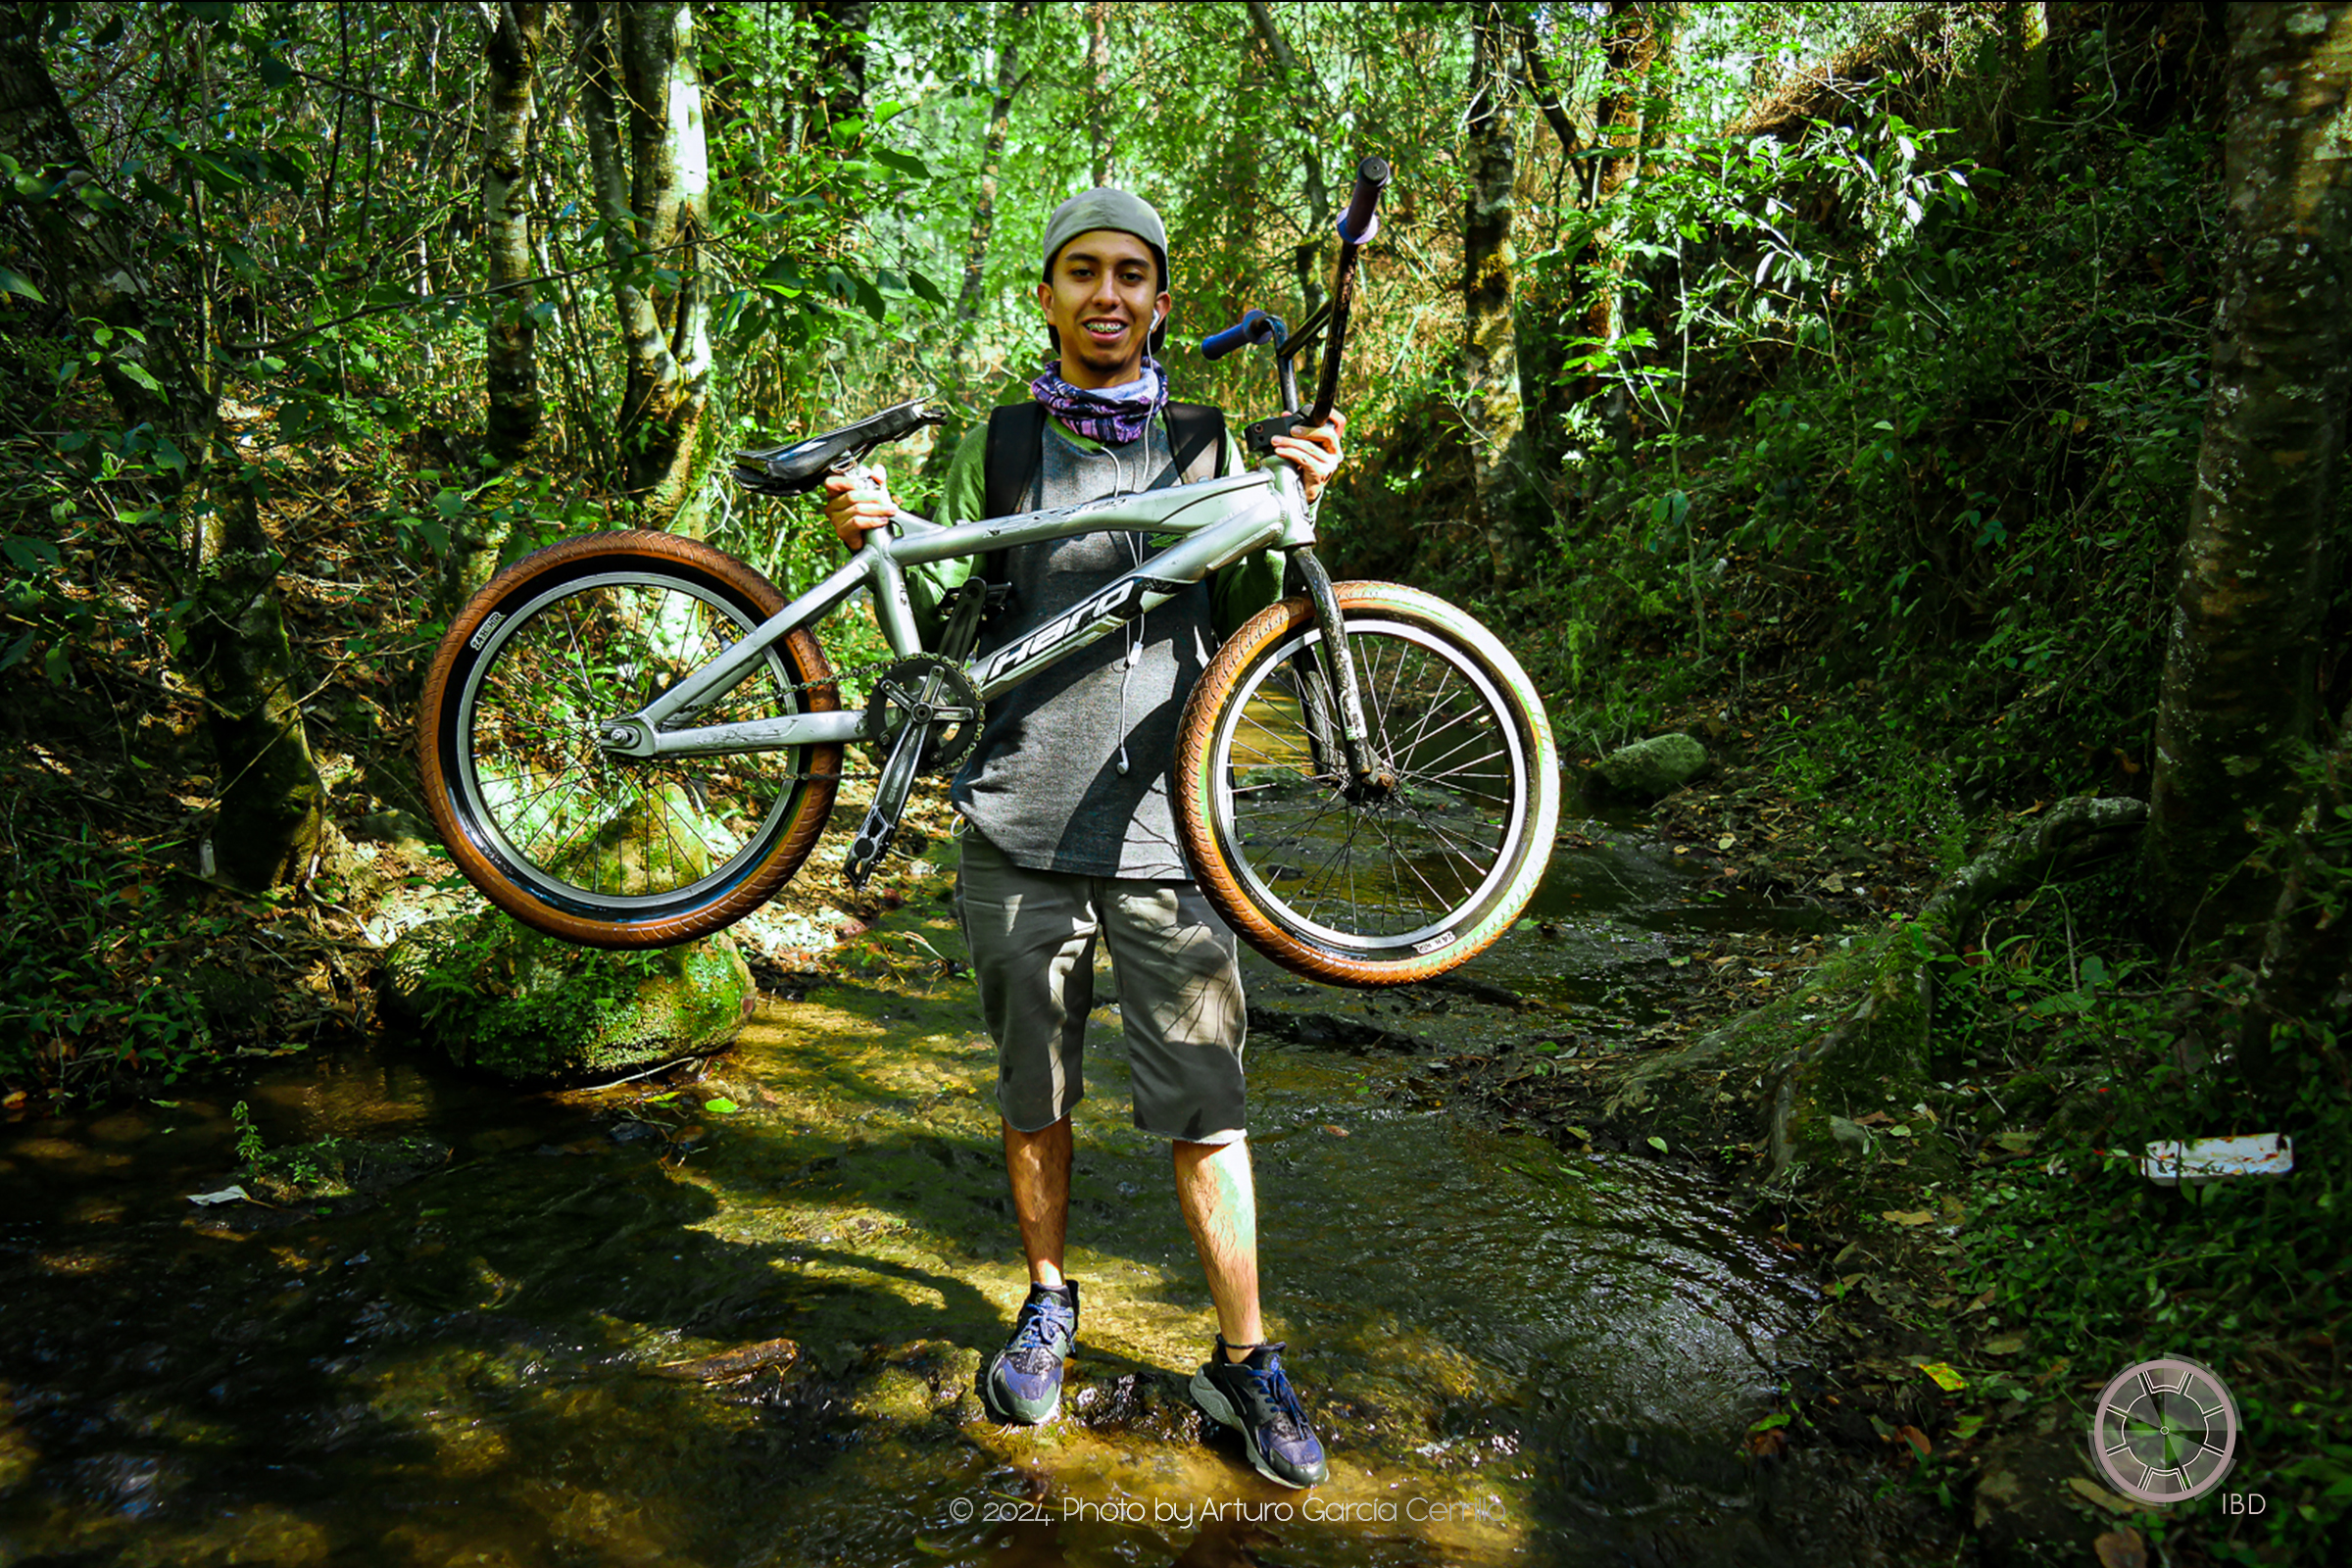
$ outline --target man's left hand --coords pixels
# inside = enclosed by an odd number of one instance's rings
[[[1327,425],[1300,429],[1290,435],[1274,437],[1271,443],[1274,452],[1297,465],[1306,502],[1312,506],[1342,463],[1341,439],[1345,428],[1345,415],[1334,411]]]

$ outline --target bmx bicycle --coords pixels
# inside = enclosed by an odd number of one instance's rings
[[[846,743],[876,742],[885,760],[844,868],[859,886],[893,845],[915,777],[953,767],[976,742],[989,701],[1254,550],[1280,548],[1301,592],[1259,612],[1225,642],[1188,699],[1171,789],[1180,836],[1203,893],[1242,938],[1294,972],[1342,985],[1386,986],[1424,980],[1460,965],[1511,926],[1543,876],[1556,829],[1560,784],[1543,701],[1510,652],[1472,617],[1431,594],[1392,583],[1331,581],[1313,553],[1314,535],[1296,469],[1270,451],[1271,436],[1326,421],[1336,391],[1361,244],[1372,238],[1389,165],[1370,157],[1359,168],[1328,301],[1294,331],[1258,310],[1201,343],[1210,359],[1257,342],[1274,347],[1285,412],[1248,427],[1249,471],[1085,504],[943,526],[905,513],[790,604],[760,572],[701,541],[653,531],[612,532],[563,540],[508,566],[461,610],[434,655],[418,719],[429,812],[460,868],[491,902],[527,925],[577,944],[623,949],[672,945],[718,931],[771,899],[816,847],[836,800]],[[982,653],[982,620],[1006,593],[975,578],[951,595],[936,644],[923,645],[906,584],[906,567],[1107,529],[1139,530],[1162,547],[1065,613]],[[914,401],[788,446],[738,453],[735,478],[760,494],[800,494],[946,415]],[[850,709],[810,628],[864,588],[892,654],[862,707]],[[1295,357],[1317,340],[1326,344],[1314,408],[1300,413]]]

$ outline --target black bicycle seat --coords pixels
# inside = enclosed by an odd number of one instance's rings
[[[814,488],[844,458],[857,458],[879,446],[902,438],[924,426],[941,423],[948,416],[947,408],[915,400],[887,409],[857,423],[775,448],[739,450],[735,455],[734,478],[749,489],[765,494],[799,494]]]

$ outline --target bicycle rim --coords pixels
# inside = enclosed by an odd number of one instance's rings
[[[1213,831],[1244,896],[1289,934],[1341,958],[1373,961],[1434,954],[1460,942],[1462,924],[1510,891],[1526,859],[1534,823],[1536,746],[1512,715],[1498,680],[1442,631],[1352,608],[1348,621],[1373,758],[1398,779],[1387,800],[1350,804],[1335,708],[1313,655],[1321,636],[1310,621],[1252,660],[1221,712],[1211,741],[1209,802]]]
[[[501,607],[508,612],[467,641],[473,655],[456,684],[451,805],[473,848],[527,895],[561,916],[623,926],[648,925],[718,904],[762,866],[792,820],[797,772],[808,764],[802,751],[635,760],[614,758],[596,743],[601,724],[641,706],[760,624],[759,609],[694,574],[629,564],[543,581]],[[793,671],[772,650],[744,681],[691,718],[698,726],[797,711]]]

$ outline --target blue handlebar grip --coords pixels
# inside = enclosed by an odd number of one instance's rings
[[[1275,319],[1262,311],[1253,309],[1247,313],[1241,321],[1202,340],[1200,347],[1204,358],[1214,362],[1251,342],[1264,341],[1273,336],[1277,329]]]

